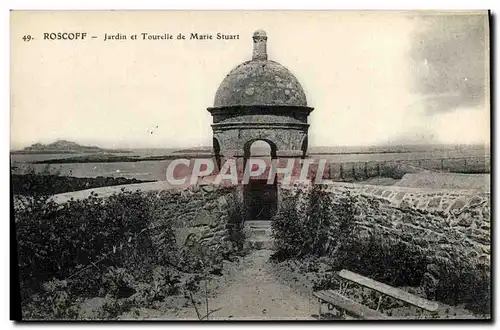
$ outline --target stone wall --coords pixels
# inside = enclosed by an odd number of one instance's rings
[[[490,269],[490,195],[476,191],[422,189],[388,186],[374,186],[338,183],[327,188],[334,196],[340,196],[347,192],[354,196],[358,207],[356,217],[356,238],[367,239],[374,234],[408,246],[426,259],[425,272],[422,279],[428,293],[431,294],[436,287],[449,285],[443,281],[457,282],[464,281],[464,295],[475,294],[474,290],[490,291],[488,288],[468,287],[466,281],[480,281],[479,286],[489,283]]]
[[[179,247],[186,246],[206,248],[214,244],[218,244],[224,241],[228,240],[228,214],[229,202],[234,189],[209,185],[210,186],[192,187],[185,189],[175,189],[165,190],[157,192],[157,197],[161,199],[167,215],[175,220],[176,242]]]

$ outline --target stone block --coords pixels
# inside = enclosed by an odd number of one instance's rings
[[[422,285],[427,299],[435,299],[439,282],[439,280],[429,272],[425,272],[422,281]]]
[[[213,213],[206,211],[208,210],[200,209],[196,216],[194,218],[192,222],[192,226],[212,226],[217,224],[217,219]]]
[[[438,208],[440,204],[441,200],[441,197],[437,197],[430,199],[428,205],[429,208]]]

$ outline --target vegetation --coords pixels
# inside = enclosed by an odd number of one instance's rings
[[[72,200],[63,204],[56,204],[49,199],[50,194],[42,189],[33,189],[33,193],[16,206],[14,217],[17,236],[18,258],[24,319],[73,319],[79,317],[79,304],[87,298],[101,297],[105,301],[94,318],[114,318],[134,307],[147,307],[171,295],[184,295],[189,297],[200,288],[200,282],[220,273],[223,261],[238,252],[232,241],[223,239],[205,248],[197,242],[195,246],[185,246],[176,241],[175,231],[177,223],[172,211],[183,197],[181,193],[160,199],[155,193],[132,192],[124,191],[105,199],[93,194],[85,200]],[[236,199],[228,205],[227,216],[234,216],[231,211],[240,207]],[[36,186],[41,182],[36,179],[32,184]]]
[[[278,261],[286,261],[301,265],[299,272],[316,274],[315,289],[338,289],[339,283],[334,273],[344,268],[394,286],[406,286],[419,287],[429,265],[441,260],[442,262],[435,264],[435,272],[439,275],[434,298],[446,303],[454,305],[464,303],[473,311],[481,313],[490,313],[490,279],[488,269],[480,265],[469,264],[466,260],[437,258],[426,250],[415,244],[411,244],[411,237],[403,240],[402,237],[388,235],[381,229],[372,228],[368,230],[359,226],[361,213],[359,201],[348,193],[337,195],[326,192],[321,185],[317,185],[308,190],[284,191],[281,205],[274,219],[272,228],[277,250],[273,257]],[[411,233],[402,233],[406,238]],[[379,203],[374,203],[375,208]]]
[[[275,244],[278,248],[275,257],[279,259],[294,257],[302,257],[310,255],[321,256],[336,252],[347,238],[354,227],[353,208],[353,198],[348,194],[335,201],[322,185],[314,185],[311,191],[297,190],[289,196],[284,198],[282,204],[272,222],[273,234]]]
[[[42,190],[48,194],[56,194],[81,190],[110,186],[148,182],[153,182],[149,181],[134,179],[130,179],[122,177],[117,178],[100,176],[93,178],[81,178],[77,177],[61,176],[57,174],[37,174],[31,173],[29,174],[11,174],[12,186],[12,193],[15,195],[29,196],[34,194],[38,190]]]

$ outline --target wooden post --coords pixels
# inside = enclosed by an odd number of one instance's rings
[[[365,162],[364,165],[365,178],[369,179],[367,178],[369,178],[368,175],[367,166],[368,162]]]
[[[441,159],[441,171],[444,172],[444,159]]]
[[[343,182],[344,179],[343,170],[343,166],[344,165],[340,164],[340,177]]]

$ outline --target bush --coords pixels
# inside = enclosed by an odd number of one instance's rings
[[[367,236],[361,237],[354,235],[340,248],[333,261],[336,269],[340,269],[345,268],[358,273],[388,284],[395,286],[412,285],[419,285],[424,273],[427,262],[427,256],[425,252],[415,245],[409,244],[399,239],[388,237],[385,233],[375,231]]]
[[[278,250],[275,256],[278,260],[300,258],[301,263],[308,266],[302,272],[310,272],[310,264],[318,264],[318,277],[314,284],[314,289],[337,289],[339,285],[335,273],[344,268],[381,282],[394,286],[421,286],[430,265],[434,264],[434,271],[436,278],[434,296],[428,297],[453,305],[463,303],[474,312],[489,313],[491,297],[490,292],[490,274],[488,265],[471,263],[467,257],[443,258],[429,254],[429,250],[425,249],[414,243],[412,236],[407,233],[387,232],[382,229],[361,227],[356,226],[357,218],[368,212],[381,213],[380,204],[376,200],[360,196],[358,200],[347,194],[340,196],[323,191],[321,187],[315,187],[307,191],[287,192],[273,224],[273,234],[277,243]],[[366,212],[360,213],[361,205],[369,207]],[[363,297],[367,301],[372,301],[367,297]]]
[[[100,312],[109,317],[134,306],[147,306],[170,295],[179,294],[186,290],[196,289],[199,281],[210,274],[221,274],[222,261],[237,252],[234,245],[225,237],[207,247],[200,241],[195,248],[188,247],[178,248],[175,233],[177,222],[189,221],[189,217],[175,205],[182,205],[189,210],[199,204],[178,192],[147,193],[123,191],[107,198],[99,198],[95,193],[86,199],[59,204],[53,203],[46,195],[30,196],[17,205],[14,216],[17,235],[22,300],[26,302],[23,310],[26,318],[74,318],[76,314],[71,312],[76,300],[93,297],[106,297],[107,307]],[[49,292],[43,288],[52,281],[64,282],[64,286],[57,290],[67,294]],[[73,305],[65,305],[68,309],[67,314],[60,309],[54,309],[55,295],[60,302],[63,297]],[[209,192],[210,198],[216,198],[227,191]],[[186,276],[182,271],[206,275],[202,276]],[[234,213],[228,204],[228,213]],[[193,208],[189,213],[192,217],[195,213]]]
[[[228,237],[230,241],[238,251],[243,252],[244,246],[244,242],[246,238],[243,231],[244,227],[245,212],[245,208],[241,199],[237,191],[234,191],[230,194],[226,195],[227,207],[228,229]]]
[[[321,185],[314,185],[310,191],[304,191],[299,189],[287,196],[285,195],[280,207],[272,222],[273,238],[278,249],[274,257],[280,259],[285,259],[293,257],[302,257],[311,255],[321,256],[336,252],[355,227],[354,211],[354,201],[348,192],[339,198],[335,198]]]
[[[491,284],[490,269],[481,264],[474,264],[465,260],[453,263],[443,259],[441,263],[436,264],[439,274],[439,279],[436,289],[435,298],[448,304],[463,303],[471,310],[477,313],[483,314],[487,314],[491,313]]]
[[[53,279],[43,284],[43,294],[34,296],[28,308],[23,311],[23,319],[35,319],[40,320],[52,318],[57,319],[73,319],[77,317],[78,313],[78,309],[76,297],[72,295],[68,289],[68,281]]]
[[[85,200],[73,201],[60,205],[49,201],[34,208],[28,202],[28,207],[15,210],[15,223],[17,234],[19,260],[22,288],[37,291],[41,283],[52,277],[64,279],[83,269],[92,262],[97,263],[88,269],[99,269],[101,274],[106,267],[119,265],[139,274],[144,272],[153,261],[159,262],[160,256],[153,251],[149,227],[153,221],[151,211],[151,200],[143,197],[140,193],[122,192],[106,200],[99,198],[94,194]],[[95,294],[97,289],[95,276],[89,276],[89,282],[81,286],[86,288],[88,294]],[[175,245],[172,237],[170,243],[165,244],[171,250]]]

